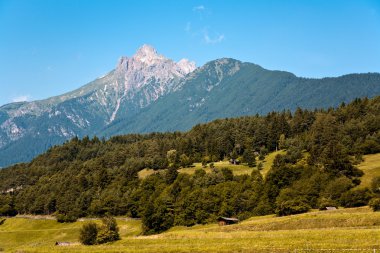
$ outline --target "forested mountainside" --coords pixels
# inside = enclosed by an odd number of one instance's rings
[[[373,97],[380,94],[380,74],[376,73],[360,74],[352,74],[339,77],[318,79],[300,78],[289,72],[267,70],[255,64],[242,62],[232,59],[225,58],[210,62],[192,72],[183,81],[179,89],[157,100],[142,110],[139,114],[117,120],[108,125],[105,130],[101,131],[101,135],[109,136],[128,133],[139,133],[157,131],[167,131],[188,130],[197,123],[202,123],[221,118],[257,114],[262,115],[274,111],[290,110],[294,112],[298,106],[305,109],[336,107],[343,102],[348,103],[358,97]]]
[[[53,147],[28,163],[15,165],[0,171],[0,215],[12,215],[17,213],[38,214],[55,214],[62,220],[71,220],[81,216],[122,215],[142,218],[145,234],[161,232],[175,225],[190,226],[214,221],[219,216],[234,216],[243,219],[250,216],[274,213],[281,215],[305,212],[311,208],[342,205],[347,207],[367,204],[370,198],[378,194],[380,179],[371,189],[353,188],[360,183],[362,172],[353,165],[360,161],[363,154],[380,152],[380,96],[372,99],[357,99],[348,105],[342,104],[337,109],[313,110],[298,109],[293,113],[287,111],[270,113],[265,116],[255,116],[216,120],[207,124],[197,125],[187,132],[136,134],[113,137],[107,141],[96,138],[73,139],[60,146]],[[206,166],[212,166],[211,162],[225,159],[238,160],[253,167],[250,175],[234,175],[230,169],[212,169],[211,174],[200,168],[192,175],[178,173],[178,169],[189,167],[194,162],[201,162]],[[278,155],[268,173],[263,177],[260,171],[259,160],[268,153],[277,149],[287,150],[284,155]],[[144,169],[156,170],[155,174],[139,179],[138,172]]]
[[[145,45],[138,50],[134,56],[120,58],[115,70],[72,92],[59,96],[40,101],[16,103],[0,106],[0,168],[16,163],[29,161],[53,145],[60,144],[76,136],[80,138],[87,136],[109,137],[122,134],[188,130],[198,123],[203,123],[220,118],[259,114],[263,115],[272,111],[294,110],[298,107],[305,109],[336,107],[343,102],[347,103],[358,97],[373,97],[380,94],[380,73],[352,74],[334,78],[311,79],[298,77],[288,72],[267,70],[255,64],[225,58],[212,61],[195,70],[195,64],[185,59],[175,62],[158,54],[154,48]]]

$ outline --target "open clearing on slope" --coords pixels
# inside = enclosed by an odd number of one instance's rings
[[[361,179],[361,183],[358,187],[370,187],[372,179],[372,178],[376,177],[380,177],[380,152],[379,154],[375,154],[367,155],[363,156],[364,161],[357,166],[360,169],[364,172],[364,174]]]
[[[304,214],[282,217],[268,216],[254,217],[235,225],[220,227],[216,224],[204,225],[198,225],[191,227],[175,227],[163,234],[148,236],[141,236],[140,221],[132,220],[118,219],[122,239],[117,242],[104,245],[92,246],[77,245],[79,229],[85,222],[77,222],[70,224],[60,224],[51,220],[33,220],[22,218],[9,218],[0,228],[0,247],[6,252],[155,252],[288,252],[325,252],[317,249],[333,249],[333,252],[347,252],[342,249],[362,249],[349,252],[372,252],[376,248],[380,253],[380,213],[371,211],[368,207],[347,209],[340,209],[332,211],[316,211]],[[75,245],[64,247],[54,246],[55,241],[71,242]]]
[[[232,170],[235,176],[236,175],[241,175],[246,174],[250,175],[252,172],[253,168],[247,166],[243,164],[235,165],[230,164],[229,161],[222,161],[218,162],[214,162],[214,164],[215,168],[219,169],[224,168],[228,168]],[[263,168],[260,172],[265,176],[269,170],[273,163],[273,161],[276,155],[281,154],[285,154],[286,151],[282,150],[274,152],[273,152],[269,154],[265,157],[264,161],[262,161],[257,160],[257,165],[261,162],[263,162]],[[193,163],[194,167],[187,168],[183,168],[178,171],[181,173],[186,173],[191,175],[192,174],[198,169],[202,169],[202,164],[200,163]],[[139,172],[139,178],[144,178],[156,172],[152,170],[145,169]],[[211,169],[208,164],[207,168],[203,168],[206,172],[206,173],[210,173]]]

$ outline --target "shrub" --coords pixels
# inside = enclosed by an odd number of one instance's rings
[[[307,212],[311,207],[304,196],[300,195],[297,189],[290,188],[286,188],[280,191],[280,193],[276,200],[276,207],[275,212],[278,216],[282,216]]]
[[[101,244],[118,240],[120,239],[119,233],[119,229],[117,225],[116,221],[113,217],[107,216],[102,219],[103,224],[99,227],[93,222],[88,223],[83,226],[80,231],[80,237],[79,239],[82,244],[87,245]]]
[[[107,216],[102,219],[103,224],[98,231],[97,238],[96,240],[98,244],[101,244],[114,241],[121,239],[120,238],[118,231],[119,231],[115,218]]]
[[[358,189],[354,190],[352,189],[342,194],[340,201],[341,201],[342,206],[347,207],[355,207],[364,206],[368,204],[369,199],[371,199],[371,194],[367,187],[363,189]]]
[[[13,216],[17,215],[17,212],[14,207],[8,204],[4,204],[6,205],[0,206],[0,216]]]
[[[82,244],[87,245],[94,245],[96,242],[97,241],[98,229],[97,225],[93,222],[89,222],[91,223],[84,224],[80,230],[80,235],[79,239]]]
[[[277,202],[277,206],[275,212],[278,216],[284,216],[288,215],[304,213],[310,210],[310,206],[304,199],[300,198],[295,198],[297,199],[283,201]]]
[[[373,198],[369,201],[369,205],[373,210],[374,211],[380,211],[380,198]]]
[[[372,192],[376,193],[380,193],[380,177],[376,176],[378,177],[374,177],[371,182],[371,188]]]
[[[62,223],[69,223],[74,222],[79,218],[75,215],[69,214],[57,214],[56,216],[57,222]]]

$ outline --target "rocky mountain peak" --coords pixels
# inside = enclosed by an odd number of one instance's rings
[[[139,48],[133,56],[129,58],[124,56],[119,59],[116,69],[118,74],[119,73],[124,75],[132,72],[134,73],[138,72],[137,74],[145,79],[149,78],[154,76],[157,79],[166,80],[171,79],[177,77],[182,77],[187,74],[195,70],[196,68],[195,62],[190,61],[187,59],[182,59],[177,62],[175,62],[158,53],[152,46],[145,44]]]
[[[195,70],[196,68],[195,62],[191,61],[190,61],[187,59],[181,59],[177,64],[183,71],[186,75],[187,74]]]
[[[138,61],[147,64],[145,65],[150,65],[155,64],[161,61],[168,60],[168,59],[163,56],[158,54],[157,52],[152,46],[144,44],[143,46],[139,48],[133,58]]]

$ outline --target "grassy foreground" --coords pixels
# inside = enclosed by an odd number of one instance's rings
[[[52,220],[34,220],[22,218],[9,218],[0,228],[0,248],[6,252],[141,252],[348,252],[375,252],[380,252],[380,213],[373,212],[367,207],[360,208],[342,209],[331,211],[317,211],[304,214],[282,217],[267,216],[255,217],[235,225],[220,227],[216,224],[206,225],[199,225],[192,227],[175,227],[168,231],[159,235],[145,236],[140,235],[140,221],[123,219],[118,219],[122,240],[110,244],[95,246],[83,246],[78,243],[79,228],[87,221],[80,221],[70,224],[60,224]],[[56,241],[72,242],[72,246],[53,246]]]

